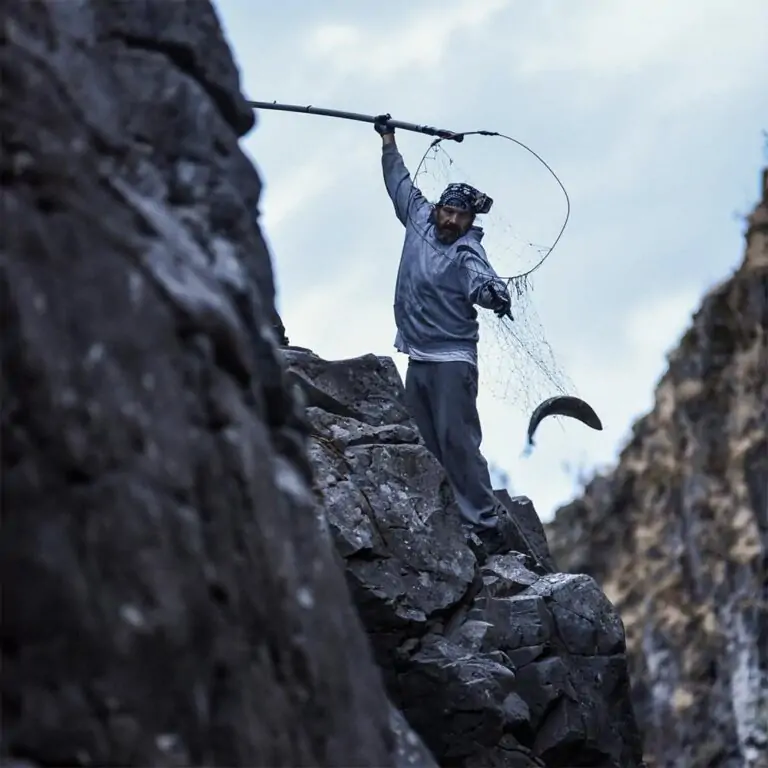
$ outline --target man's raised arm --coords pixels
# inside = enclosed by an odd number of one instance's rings
[[[374,129],[382,136],[382,167],[385,186],[394,206],[396,214],[402,224],[406,225],[409,219],[418,219],[428,213],[430,206],[412,180],[410,174],[398,149],[395,138],[395,129],[388,125],[389,115],[382,115],[376,118]]]

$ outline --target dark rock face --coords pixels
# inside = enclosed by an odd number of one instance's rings
[[[630,702],[622,622],[591,577],[548,573],[552,562],[540,523],[528,499],[504,499],[515,513],[523,536],[520,553],[491,557],[481,565],[467,541],[441,468],[424,446],[404,406],[402,384],[392,360],[370,356],[328,363],[307,351],[294,349],[283,352],[297,393],[304,400],[311,427],[310,456],[315,470],[315,492],[323,501],[331,533],[345,564],[348,582],[384,673],[390,695],[444,766],[555,767],[581,765],[629,768],[642,764],[641,748]]]
[[[589,483],[583,497],[561,510],[547,531],[558,563],[567,570],[592,574],[619,609],[626,626],[635,708],[644,734],[647,764],[656,768],[703,765],[712,768],[763,768],[768,765],[768,170],[763,175],[763,199],[748,220],[745,260],[732,276],[706,296],[687,333],[669,359],[669,369],[658,385],[654,410],[640,420],[614,471]]]
[[[274,290],[269,256],[253,218],[260,194],[260,180],[236,143],[254,120],[238,89],[238,75],[210,4],[201,0],[104,2],[44,0],[3,4],[2,15],[0,149],[2,244],[0,278],[2,441],[2,755],[9,764],[67,765],[434,766],[426,750],[389,702],[311,490],[303,417],[291,397],[272,332]]]

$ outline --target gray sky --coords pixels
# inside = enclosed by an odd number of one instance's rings
[[[536,275],[532,301],[559,365],[601,416],[606,430],[597,434],[575,422],[544,422],[531,457],[521,457],[527,414],[483,391],[479,401],[485,436],[484,454],[508,472],[515,492],[530,495],[543,519],[578,492],[578,474],[611,464],[629,434],[632,422],[652,405],[654,385],[666,366],[665,353],[675,345],[706,290],[727,277],[742,257],[743,217],[756,202],[768,115],[768,44],[768,4],[763,0],[548,0],[434,0],[373,2],[285,0],[268,14],[251,0],[219,0],[215,3],[242,74],[242,88],[249,98],[378,114],[458,130],[486,129],[506,133],[532,146],[559,174],[571,197],[571,220],[560,244]],[[384,190],[380,167],[380,140],[369,125],[313,116],[260,112],[256,128],[242,143],[264,177],[263,224],[276,268],[279,307],[291,341],[332,359],[369,353],[393,356],[404,375],[405,359],[393,350],[392,298],[403,233]],[[487,222],[490,260],[523,241],[550,242],[561,223],[565,205],[556,185],[526,153],[499,139],[475,139],[446,148],[472,181],[488,178],[496,218]],[[414,172],[430,141],[422,136],[400,133],[397,137],[407,164]]]

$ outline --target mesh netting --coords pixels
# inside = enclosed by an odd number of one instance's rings
[[[516,140],[496,134],[467,134],[462,144],[437,139],[425,153],[413,175],[413,180],[426,199],[435,202],[449,183],[466,182],[495,199],[490,213],[478,217],[476,224],[484,229],[482,244],[495,271],[506,283],[512,299],[512,320],[499,318],[492,312],[479,308],[480,340],[478,351],[481,388],[497,399],[527,412],[549,396],[575,392],[575,388],[559,365],[548,341],[532,300],[534,274],[549,256],[564,230],[570,207],[567,194],[556,176],[541,158]],[[495,190],[510,189],[509,177],[532,178],[524,163],[541,162],[557,183],[565,198],[564,214],[557,214],[556,188],[544,174],[544,181],[527,185],[526,190],[518,190],[516,199],[501,199]],[[444,252],[435,249],[436,257],[445,258]],[[528,157],[519,151],[520,146],[529,152]]]

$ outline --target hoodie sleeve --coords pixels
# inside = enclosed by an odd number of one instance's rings
[[[486,309],[494,309],[498,306],[493,292],[498,296],[508,299],[509,295],[505,282],[499,277],[491,265],[482,246],[478,243],[471,247],[467,246],[460,247],[462,272],[468,297],[472,303]]]
[[[409,219],[416,219],[424,217],[432,207],[413,183],[396,144],[385,144],[382,151],[382,167],[384,180],[387,191],[393,203],[397,217],[405,227]]]

